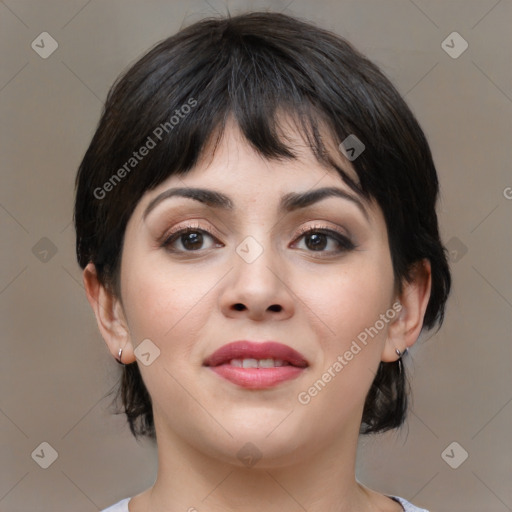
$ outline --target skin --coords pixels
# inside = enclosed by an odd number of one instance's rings
[[[323,168],[291,125],[286,130],[300,159],[277,161],[265,160],[248,145],[234,124],[230,123],[214,155],[208,154],[185,177],[172,177],[142,196],[127,226],[121,264],[121,298],[113,296],[99,282],[92,262],[83,271],[84,284],[100,330],[114,358],[121,347],[123,363],[137,362],[153,403],[158,450],[158,478],[153,486],[130,500],[130,512],[197,511],[219,512],[243,510],[247,512],[402,511],[400,504],[359,484],[354,477],[358,434],[365,398],[380,361],[397,360],[396,352],[412,345],[419,335],[430,292],[430,268],[427,262],[418,266],[413,279],[398,295],[392,267],[385,222],[378,204],[361,200],[366,216],[353,201],[334,196],[287,214],[276,209],[283,194],[333,186],[357,197],[335,171]],[[234,385],[202,365],[205,358],[227,342],[246,339],[256,341],[274,340],[294,347],[311,363],[299,377],[267,390],[248,390]],[[403,309],[305,406],[297,401],[298,393],[308,390],[364,330],[376,322],[399,299]],[[159,203],[144,220],[143,211],[154,197],[172,187],[201,187],[228,194],[235,208],[231,212],[213,208],[189,198],[172,197]],[[189,226],[211,232],[194,245],[179,237],[169,247],[161,247],[157,239],[172,229]],[[357,245],[349,251],[339,246],[335,238],[300,234],[300,228],[320,228],[336,230]],[[234,249],[250,234],[264,250],[252,264],[241,258]],[[133,350],[148,337],[161,353],[148,367],[137,360]],[[248,468],[236,455],[248,441],[256,446],[262,456],[254,466]],[[340,165],[356,179],[354,169],[338,150]]]

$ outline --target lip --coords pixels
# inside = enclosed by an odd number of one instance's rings
[[[289,346],[274,341],[254,342],[244,340],[226,344],[208,357],[203,364],[221,377],[239,386],[250,389],[263,389],[272,387],[300,376],[309,365],[304,356]],[[269,359],[269,358],[281,360],[289,364],[280,367],[262,368],[242,368],[229,365],[232,359]]]
[[[241,340],[226,344],[209,356],[203,364],[206,366],[215,367],[225,363],[229,363],[233,359],[245,359],[249,358],[260,359],[266,359],[270,358],[283,360],[293,366],[303,368],[309,365],[304,356],[289,346],[274,341],[258,342],[253,342],[245,340]]]

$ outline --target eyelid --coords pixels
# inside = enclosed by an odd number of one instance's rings
[[[339,253],[355,249],[359,246],[353,240],[352,236],[347,233],[343,233],[341,229],[330,226],[332,225],[315,223],[315,224],[301,227],[293,236],[292,245],[296,244],[309,233],[320,233],[334,240],[342,249],[333,252]],[[174,226],[170,229],[164,231],[157,241],[159,247],[165,248],[175,241],[173,238],[177,239],[188,232],[201,232],[212,238],[216,246],[225,245],[218,239],[225,235],[218,236],[214,233],[215,229],[202,226],[199,220],[187,220],[186,225],[180,224]],[[328,254],[334,251],[318,251],[319,254],[323,253]]]
[[[326,231],[333,232],[337,234],[346,238],[350,238],[350,235],[346,233],[343,233],[341,229],[333,227],[327,224],[317,224],[312,225],[304,226],[299,229],[297,236],[301,236],[311,231],[321,230]]]
[[[179,233],[185,233],[190,230],[191,231],[197,231],[205,233],[213,238],[218,242],[218,236],[214,233],[212,228],[203,227],[200,223],[200,221],[190,220],[186,220],[186,225],[180,224],[169,229],[164,231],[162,235],[157,239],[157,243],[159,246],[163,246],[168,243],[170,238],[175,235]]]
[[[339,228],[334,228],[329,225],[315,224],[300,228],[299,232],[294,237],[294,244],[296,243],[309,233],[320,233],[332,238],[346,250],[356,249],[358,246],[353,239],[352,236],[347,233],[343,233]]]

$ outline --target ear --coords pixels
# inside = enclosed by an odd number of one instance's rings
[[[416,263],[411,270],[411,277],[410,281],[404,280],[402,291],[398,298],[401,304],[401,308],[396,318],[390,324],[388,328],[388,335],[381,358],[383,362],[391,362],[398,359],[397,349],[402,353],[413,345],[419,337],[423,324],[424,315],[429,301],[431,290],[431,266],[429,260],[423,260]]]
[[[128,364],[136,360],[127,322],[124,314],[122,305],[120,300],[103,285],[99,282],[96,270],[93,263],[88,263],[83,272],[83,280],[86,292],[87,298],[95,314],[99,329],[112,355],[117,359],[119,355],[119,349],[123,349],[121,359],[124,364]]]

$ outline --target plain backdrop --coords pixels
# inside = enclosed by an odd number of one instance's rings
[[[412,350],[407,363],[414,392],[407,424],[400,432],[362,439],[356,474],[361,482],[382,492],[399,495],[436,512],[504,512],[512,510],[512,458],[510,436],[512,429],[512,269],[512,178],[511,167],[512,71],[510,58],[512,9],[511,0],[257,1],[7,0],[0,2],[1,69],[0,74],[1,170],[0,209],[2,260],[0,268],[1,355],[0,362],[0,511],[5,512],[98,510],[145,489],[155,481],[156,453],[151,443],[134,441],[123,416],[113,416],[106,393],[116,384],[120,369],[106,349],[85,295],[75,253],[72,215],[75,173],[95,129],[107,91],[118,74],[160,40],[176,32],[182,26],[216,13],[269,9],[303,17],[344,36],[382,68],[403,95],[418,118],[430,142],[442,186],[439,213],[443,239],[449,248],[454,281],[445,324],[439,333],[423,337]],[[45,470],[43,460],[53,463]]]

